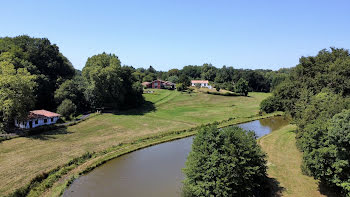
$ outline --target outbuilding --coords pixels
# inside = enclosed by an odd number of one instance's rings
[[[46,125],[55,124],[60,117],[61,115],[56,113],[45,110],[41,109],[43,110],[38,110],[30,111],[28,116],[26,120],[22,121],[15,119],[15,126],[23,129],[27,129],[34,128],[39,126]]]

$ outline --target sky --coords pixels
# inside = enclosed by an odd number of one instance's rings
[[[350,49],[350,1],[346,0],[254,0],[247,1],[223,0],[138,0],[112,1],[98,0],[53,0],[49,1],[30,0],[0,0],[0,37],[8,36],[12,37],[25,34],[34,37],[45,37],[58,46],[63,55],[67,57],[77,69],[82,69],[88,57],[104,52],[116,54],[124,65],[148,68],[151,64],[155,69],[164,71],[174,68],[181,68],[187,65],[201,65],[205,63],[212,63],[215,67],[230,66],[237,68],[256,69],[260,68],[276,70],[283,67],[291,67],[297,64],[301,56],[316,55],[321,49],[333,47]]]

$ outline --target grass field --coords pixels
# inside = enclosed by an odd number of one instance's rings
[[[154,94],[143,94],[148,102],[147,107],[137,110],[125,111],[118,114],[104,114],[94,117],[76,125],[56,131],[47,132],[37,136],[17,138],[0,143],[0,196],[8,194],[18,188],[28,184],[30,180],[40,173],[49,171],[58,166],[65,164],[72,159],[82,155],[88,151],[93,152],[102,151],[122,143],[126,143],[134,141],[141,137],[154,135],[171,131],[181,130],[191,128],[203,124],[230,119],[224,124],[233,124],[249,120],[257,116],[260,102],[270,94],[266,93],[249,93],[249,97],[232,97],[212,95],[200,93],[195,93],[191,94],[165,90],[155,90]]]
[[[262,148],[268,155],[268,173],[269,177],[276,179],[280,184],[281,189],[280,194],[282,196],[293,197],[291,196],[298,197],[304,196],[311,197],[315,197],[324,196],[319,191],[318,186],[318,182],[311,177],[302,174],[300,166],[302,159],[302,154],[297,149],[295,144],[296,140],[294,130],[295,132],[296,127],[292,125],[288,125],[265,136],[259,139],[258,141]]]

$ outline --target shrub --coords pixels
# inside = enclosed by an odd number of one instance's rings
[[[278,100],[273,96],[269,96],[269,97],[263,100],[260,104],[260,110],[266,112],[266,113],[270,113],[272,112],[281,110],[280,104]]]
[[[183,194],[186,196],[254,196],[263,188],[266,180],[266,164],[265,155],[257,143],[255,133],[251,131],[247,132],[238,127],[230,127],[219,129],[214,125],[212,125],[201,129],[194,139],[191,151],[186,162],[186,166],[183,170],[185,175]]]
[[[76,113],[76,106],[71,100],[67,99],[65,99],[60,105],[57,109],[57,112],[63,116],[64,117],[68,119]]]

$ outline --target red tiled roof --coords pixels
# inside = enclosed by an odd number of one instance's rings
[[[30,114],[28,115],[28,119],[46,118],[58,117],[62,115],[56,113],[45,110],[33,110],[35,111],[30,111]]]
[[[147,85],[151,84],[151,82],[143,82],[142,85]]]
[[[209,83],[209,81],[207,80],[191,80],[191,83]]]

